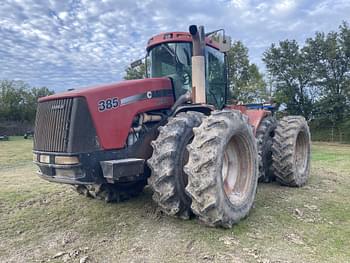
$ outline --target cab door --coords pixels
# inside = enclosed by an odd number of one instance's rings
[[[207,103],[215,106],[216,108],[221,109],[225,105],[226,95],[226,82],[227,82],[225,66],[225,58],[224,54],[217,50],[211,47],[207,46],[206,49],[206,91]]]

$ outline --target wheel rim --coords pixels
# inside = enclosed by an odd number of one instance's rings
[[[306,170],[307,168],[309,145],[307,136],[305,132],[301,131],[298,135],[296,140],[295,149],[295,158],[294,162],[296,167],[296,169],[299,174],[303,174]]]
[[[253,157],[250,150],[246,137],[243,135],[234,135],[230,140],[225,150],[223,158],[222,172],[222,176],[225,194],[233,205],[240,205],[249,196],[250,186],[253,179],[254,171]]]

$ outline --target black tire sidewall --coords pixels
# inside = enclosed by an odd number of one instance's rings
[[[179,194],[179,198],[186,206],[190,206],[191,202],[191,198],[185,193],[185,188],[187,185],[188,180],[187,178],[187,174],[183,171],[183,167],[188,161],[188,156],[186,162],[183,162],[183,160],[184,154],[188,153],[186,147],[193,137],[193,132],[192,127],[186,126],[179,141],[179,151],[176,152],[175,161],[175,163],[180,164],[181,164],[180,167],[176,167],[175,172],[175,185],[176,189]]]
[[[259,180],[263,182],[270,182],[274,180],[273,172],[271,168],[272,164],[272,154],[273,136],[270,135],[274,132],[277,126],[277,120],[271,115],[267,115],[261,122],[257,130],[257,134],[262,133],[262,137],[258,138],[258,143],[257,148],[259,155],[261,150],[261,157],[260,155],[261,160],[259,162]],[[265,130],[262,128],[266,127]]]

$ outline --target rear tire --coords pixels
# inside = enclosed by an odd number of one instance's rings
[[[111,184],[107,183],[103,184],[81,185],[75,185],[74,190],[83,195],[87,197],[102,200],[106,202],[121,202],[129,199],[138,195],[142,192],[145,185],[147,181],[143,180],[141,181],[134,182],[119,184]]]
[[[189,152],[189,160],[184,169],[188,176],[188,183],[186,190],[192,200],[192,210],[204,224],[211,226],[220,226],[228,228],[247,216],[253,204],[256,192],[258,177],[258,158],[255,138],[253,134],[252,127],[248,124],[247,117],[238,111],[228,110],[222,111],[214,111],[211,116],[203,120],[203,123],[198,128],[194,128],[194,138],[191,144],[187,147]]]
[[[273,139],[275,131],[277,125],[277,121],[274,116],[269,115],[262,120],[256,132],[257,146],[259,157],[259,181],[262,182],[268,183],[274,180],[275,178],[273,174],[272,163],[272,149]]]
[[[153,190],[153,199],[165,214],[188,219],[190,215],[190,206],[191,200],[186,194],[184,189],[187,184],[187,177],[183,170],[184,165],[188,162],[188,153],[186,147],[193,137],[193,128],[199,126],[204,116],[202,113],[189,111],[185,113],[179,113],[176,117],[170,118],[167,124],[159,128],[160,133],[157,139],[151,143],[153,150],[153,156],[148,160],[148,164],[151,170],[151,175],[148,182]]]
[[[276,179],[283,185],[297,187],[305,185],[309,177],[310,165],[310,135],[309,128],[305,119],[300,116],[288,116],[281,119],[275,131],[272,150],[273,168]]]

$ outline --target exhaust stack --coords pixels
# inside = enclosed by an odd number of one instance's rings
[[[193,49],[192,64],[192,101],[195,103],[199,103],[206,104],[205,79],[205,34],[203,26],[199,26],[198,29],[196,25],[192,25],[189,27],[189,31],[192,36]]]

